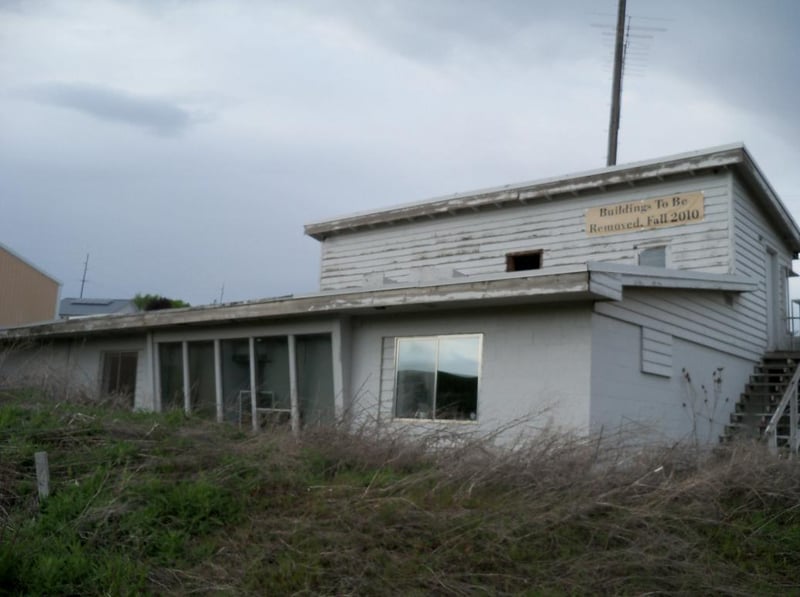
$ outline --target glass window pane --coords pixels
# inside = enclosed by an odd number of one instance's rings
[[[334,400],[332,346],[330,334],[296,336],[296,351],[298,396],[301,421],[305,424],[332,423],[335,417]]]
[[[161,405],[162,411],[178,408],[182,409],[184,405],[183,388],[182,347],[181,343],[160,343],[158,351],[159,359],[161,390]]]
[[[135,391],[137,368],[137,358],[138,356],[136,352],[110,352],[104,354],[103,361],[102,384],[102,392],[108,395],[123,396],[129,397],[133,407],[133,398]]]
[[[214,354],[214,348],[213,341],[188,342],[189,369],[191,406],[192,412],[211,418],[216,416],[216,400]]]
[[[249,341],[245,339],[230,339],[221,341],[222,380],[223,396],[223,412],[224,420],[238,424],[240,423],[240,419],[243,415],[249,420],[251,415],[249,394],[242,394],[243,391],[250,391],[249,346]]]
[[[477,416],[477,400],[479,369],[480,337],[443,337],[439,339],[438,354],[438,366],[436,386],[436,418],[466,420],[475,420]]]
[[[664,246],[660,246],[658,247],[646,248],[641,251],[639,255],[639,265],[644,266],[666,268],[666,251]]]
[[[397,341],[397,366],[395,394],[396,398],[396,416],[403,418],[433,418],[433,400],[435,384],[436,340],[432,339],[402,338]]]
[[[256,375],[258,408],[291,409],[289,370],[288,341],[287,336],[277,337],[255,338],[256,364],[257,369]]]

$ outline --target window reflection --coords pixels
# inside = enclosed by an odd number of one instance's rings
[[[444,336],[429,338],[401,338],[397,340],[395,415],[402,418],[473,420],[477,419],[477,399],[480,363],[481,335],[469,336]]]

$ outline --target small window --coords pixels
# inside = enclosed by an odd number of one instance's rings
[[[666,246],[656,246],[642,249],[639,254],[638,262],[640,266],[656,267],[665,268],[666,266]]]
[[[480,335],[398,338],[396,346],[395,413],[398,418],[410,418],[436,420],[476,420],[481,347],[482,339]]]
[[[542,250],[532,251],[513,253],[506,254],[506,272],[533,270],[539,270],[542,266]]]
[[[122,395],[133,398],[135,392],[137,365],[137,352],[106,352],[103,357],[103,365],[102,390],[105,395]]]

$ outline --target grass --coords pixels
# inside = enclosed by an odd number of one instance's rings
[[[618,437],[604,440],[543,433],[512,451],[495,450],[487,440],[462,440],[443,450],[426,449],[424,440],[373,434],[366,430],[313,429],[296,438],[279,429],[254,436],[175,413],[152,415],[32,396],[0,398],[0,594],[286,594],[369,595],[628,594],[783,594],[800,592],[800,469],[795,462],[772,458],[758,446],[736,445],[709,455],[679,446],[646,449],[627,446]],[[45,449],[50,458],[52,495],[41,503],[37,500],[33,453]]]

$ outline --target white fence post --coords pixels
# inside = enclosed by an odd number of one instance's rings
[[[37,480],[37,488],[40,501],[48,497],[50,489],[50,481],[48,457],[47,452],[41,451],[35,453],[35,464]]]

